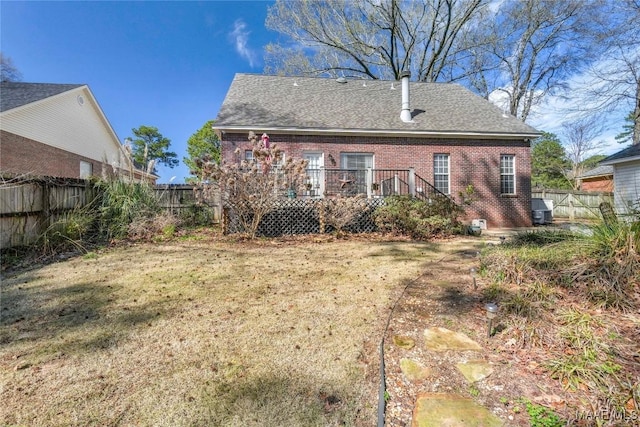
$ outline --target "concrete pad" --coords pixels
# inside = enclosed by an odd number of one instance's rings
[[[423,366],[419,363],[411,359],[402,358],[400,362],[400,367],[403,374],[408,380],[414,382],[423,380],[427,378],[431,373],[430,369]]]
[[[488,377],[493,372],[493,368],[491,367],[489,363],[483,360],[474,360],[456,364],[457,369],[459,370],[468,381],[472,383],[480,381]]]
[[[467,350],[480,351],[483,349],[477,343],[464,334],[452,331],[445,328],[435,327],[437,328],[432,328],[426,329],[424,333],[425,341],[425,346],[428,350],[435,351],[457,350],[460,351]]]
[[[412,422],[412,427],[498,427],[503,425],[502,421],[492,413],[472,400],[458,395],[438,393],[421,393],[418,397],[414,408]]]

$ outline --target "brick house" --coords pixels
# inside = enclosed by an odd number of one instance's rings
[[[113,174],[115,168],[126,177],[133,171],[134,179],[154,182],[157,177],[133,168],[107,118],[87,85],[2,82],[0,88],[0,174],[14,176],[42,176],[72,178],[87,178],[91,176],[103,176]]]
[[[600,165],[581,174],[577,179],[579,183],[579,188],[581,191],[598,192],[613,192],[614,187],[613,176],[613,167],[610,165]]]
[[[248,132],[265,133],[289,156],[309,160],[308,172],[313,178],[317,196],[330,196],[329,186],[320,177],[331,171],[338,171],[347,181],[356,181],[361,192],[371,195],[371,186],[380,194],[385,194],[377,183],[391,180],[375,177],[392,170],[396,178],[404,169],[415,179],[414,190],[421,191],[423,186],[431,185],[438,190],[455,198],[469,185],[474,185],[476,200],[467,210],[468,218],[485,218],[488,227],[518,227],[531,225],[530,141],[541,134],[536,130],[457,84],[409,82],[408,72],[401,81],[357,80],[236,74],[220,109],[214,126],[221,140],[222,159],[233,162],[236,149],[251,157],[251,148],[247,138]]]

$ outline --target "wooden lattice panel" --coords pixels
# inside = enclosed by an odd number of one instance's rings
[[[312,234],[320,233],[320,222],[319,207],[322,199],[282,199],[277,202],[272,210],[264,216],[257,230],[257,236],[273,237],[285,235]],[[353,233],[364,233],[378,231],[371,214],[384,203],[383,199],[367,200],[368,209],[360,215],[346,227],[345,231]],[[232,206],[226,204],[225,209],[224,232],[228,234],[238,233],[243,231]],[[326,226],[324,232],[329,233],[335,231],[332,227]]]

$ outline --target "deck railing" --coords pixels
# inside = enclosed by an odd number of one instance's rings
[[[307,180],[306,191],[299,196],[310,198],[363,195],[369,198],[381,198],[393,195],[409,195],[425,199],[437,195],[446,196],[427,181],[416,174],[413,168],[401,170],[391,169],[307,169]]]

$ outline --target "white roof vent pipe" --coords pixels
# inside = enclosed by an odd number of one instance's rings
[[[409,84],[411,73],[408,71],[403,71],[400,75],[402,87],[402,106],[401,113],[400,117],[403,122],[412,122],[412,119],[410,109],[410,97]]]

